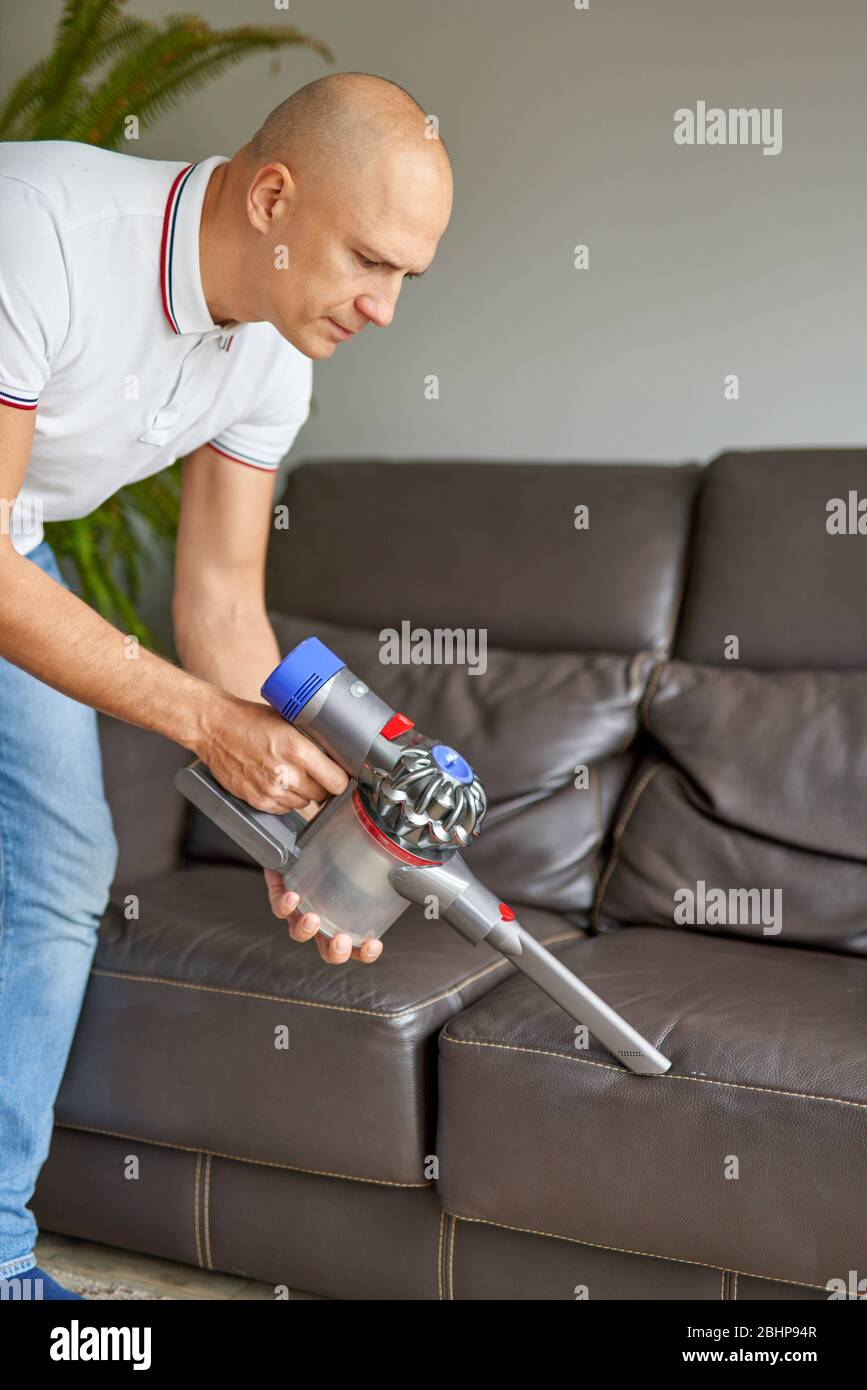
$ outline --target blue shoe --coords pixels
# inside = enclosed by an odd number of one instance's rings
[[[0,1276],[0,1300],[74,1300],[85,1301],[82,1296],[66,1289],[37,1265],[20,1274],[12,1276]]]

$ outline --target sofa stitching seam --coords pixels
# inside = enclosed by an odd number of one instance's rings
[[[454,1259],[456,1236],[457,1223],[455,1219],[452,1219],[451,1224],[449,1251],[449,1295],[450,1301],[455,1301],[454,1268]]]
[[[825,1096],[753,1085],[749,1083],[738,1083],[712,1078],[684,1075],[670,1072],[658,1075],[657,1080],[673,1081],[678,1080],[719,1086],[732,1089],[744,1089],[756,1092],[836,1104],[854,1108],[867,1109],[867,1102],[863,1102],[830,1096]],[[625,1073],[627,1069],[615,1065],[572,1056],[551,1050],[475,1039],[460,1039],[450,1035],[445,1026],[439,1035],[443,1040],[455,1044],[482,1047],[554,1057],[567,1061]]]
[[[296,1165],[235,1155],[219,1151],[202,1151],[195,1146],[159,1139],[148,1139],[141,1136],[99,1127],[80,1124],[71,1125],[58,1122],[55,1127],[75,1131],[101,1134],[133,1140],[137,1142],[151,1144],[158,1147],[199,1154],[208,1153],[214,1156],[252,1164],[256,1166],[268,1166],[277,1168],[375,1185],[383,1185],[406,1189],[422,1189],[432,1187],[432,1182],[404,1183],[385,1179],[361,1177],[357,1175],[312,1169]]]
[[[442,1278],[443,1268],[443,1228],[446,1217],[445,1211],[441,1207],[440,1214],[440,1219],[438,1232],[436,1265],[437,1269],[437,1284],[439,1301],[443,1301],[443,1282]]]
[[[92,970],[90,974],[110,978],[115,978],[144,983],[151,983],[204,992],[211,992],[246,998],[354,1014],[388,1020],[402,1019],[444,999],[450,998],[486,975],[509,964],[506,959],[498,960],[444,992],[397,1011],[389,1012],[267,994],[251,991],[236,990],[231,988],[143,975],[130,972],[108,970],[101,968]],[[574,928],[550,938],[542,939],[539,944],[547,947],[571,939],[578,940],[585,934],[583,928]]]
[[[201,1151],[196,1151],[196,1157],[194,1181],[194,1229],[196,1250],[199,1267],[204,1267],[201,1248],[200,1231],[199,1194]]]
[[[522,1227],[486,1218],[472,1217],[450,1212],[453,1219],[478,1224],[485,1224],[493,1227],[552,1238],[619,1253],[632,1254],[677,1263],[684,1263],[711,1270],[719,1270],[721,1267],[685,1257],[679,1257],[632,1249],[627,1247],[615,1247],[599,1242],[588,1241],[554,1232],[542,1231],[535,1228]],[[747,1271],[734,1271],[742,1273],[746,1277],[758,1278],[791,1285],[822,1290],[826,1286],[779,1276],[760,1275]]]
[[[205,1179],[203,1199],[203,1221],[205,1245],[205,1253],[208,1269],[213,1269],[210,1236],[210,1196],[211,1154],[207,1152],[205,1168]]]

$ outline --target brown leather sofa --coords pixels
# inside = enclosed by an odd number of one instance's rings
[[[261,871],[180,800],[171,779],[187,752],[136,728],[102,718],[105,775],[122,854],[33,1207],[41,1227],[340,1299],[827,1299],[828,1281],[866,1274],[867,1051],[867,535],[828,532],[828,501],[867,498],[867,450],[730,453],[700,465],[337,461],[300,466],[288,481],[289,529],[273,533],[267,592],[282,650],[314,632],[416,726],[457,746],[477,768],[490,797],[489,819],[466,860],[530,930],[673,1061],[664,1077],[633,1076],[600,1047],[577,1048],[573,1021],[501,959],[410,907],[390,933],[377,965],[332,967],[289,940],[267,907]],[[411,627],[486,630],[487,667],[382,665],[378,634]]]

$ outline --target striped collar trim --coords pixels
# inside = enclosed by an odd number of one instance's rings
[[[234,321],[221,326],[215,323],[210,313],[202,286],[199,247],[199,234],[204,198],[211,174],[220,164],[229,162],[226,156],[214,156],[202,161],[186,165],[175,176],[169,191],[164,212],[160,256],[160,287],[164,314],[175,335],[217,332],[230,334],[241,325]]]

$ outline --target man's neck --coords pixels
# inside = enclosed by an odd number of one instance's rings
[[[203,290],[208,309],[214,322],[221,326],[233,321],[238,317],[230,308],[226,298],[226,288],[221,271],[225,272],[230,259],[221,245],[218,211],[220,199],[229,167],[229,163],[220,163],[211,173],[204,197],[199,232],[199,246],[200,272]]]

